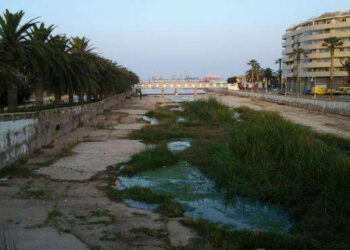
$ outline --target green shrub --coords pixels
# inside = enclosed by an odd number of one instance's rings
[[[121,172],[121,174],[126,175],[132,175],[138,172],[155,169],[160,167],[173,165],[177,162],[177,158],[167,149],[165,145],[158,147],[147,149],[138,154],[134,155]]]

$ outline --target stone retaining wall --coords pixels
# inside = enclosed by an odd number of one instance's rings
[[[42,146],[50,144],[55,139],[63,135],[68,133],[83,123],[91,119],[98,114],[101,114],[106,109],[123,101],[131,92],[127,93],[127,95],[124,93],[108,98],[98,102],[83,105],[47,110],[36,112],[20,113],[4,114],[0,114],[0,168],[22,157],[31,153],[36,149],[40,149]]]
[[[312,99],[300,98],[292,96],[276,95],[260,93],[248,92],[238,91],[233,94],[240,96],[254,98],[265,101],[284,104],[297,107],[304,108],[317,111],[332,113],[346,116],[350,116],[350,102],[340,101],[332,101]]]

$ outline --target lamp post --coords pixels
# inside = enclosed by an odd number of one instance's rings
[[[285,76],[282,76],[282,82],[283,80],[285,90],[283,91],[285,92],[284,95],[287,96],[287,82]]]

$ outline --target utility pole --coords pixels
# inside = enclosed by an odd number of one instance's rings
[[[280,58],[276,60],[275,64],[279,64],[279,69],[278,74],[279,72],[279,76],[280,90],[282,87],[282,68],[281,70],[282,64],[282,58]]]

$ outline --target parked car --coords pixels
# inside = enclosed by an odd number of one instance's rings
[[[346,95],[348,90],[350,90],[350,87],[339,87],[339,89],[337,91],[338,94],[342,95]]]
[[[311,95],[311,90],[309,89],[305,90],[301,93],[304,95]]]
[[[350,88],[346,90],[346,94],[349,95],[350,95]]]
[[[311,94],[315,94],[315,91],[317,95],[324,95],[328,92],[327,91],[324,87],[312,87],[311,92]]]
[[[332,93],[334,95],[339,95],[339,91],[338,93],[337,90],[333,88],[328,88],[330,89],[326,89],[326,95],[330,95]]]
[[[285,95],[285,89],[280,89],[278,92],[278,94],[283,95]]]

